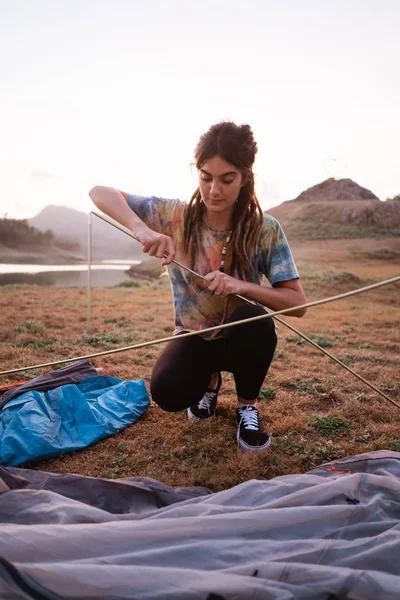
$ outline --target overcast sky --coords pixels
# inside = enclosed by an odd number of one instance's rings
[[[31,217],[48,204],[62,204],[86,211],[92,207],[86,192],[95,184],[111,185],[126,191],[187,199],[195,188],[195,178],[189,167],[198,137],[212,124],[224,118],[252,125],[260,149],[255,167],[258,193],[264,208],[298,196],[301,191],[331,176],[349,177],[384,199],[400,194],[400,0],[0,0],[0,216]]]

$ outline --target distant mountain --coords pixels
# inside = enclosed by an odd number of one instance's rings
[[[400,236],[400,203],[396,199],[381,201],[371,192],[349,179],[336,180],[331,178],[304,191],[295,199],[284,203],[267,211],[281,223],[288,237],[292,239],[361,238],[394,237]]]
[[[39,214],[29,220],[29,224],[43,231],[50,230],[64,239],[74,240],[78,242],[83,254],[87,252],[88,234],[88,214],[68,207],[48,205]],[[111,259],[128,259],[137,260],[143,257],[140,244],[95,216],[92,216],[92,255],[94,260]]]

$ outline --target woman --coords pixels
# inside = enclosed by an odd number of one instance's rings
[[[238,401],[236,415],[238,446],[245,450],[264,450],[272,442],[261,421],[256,401],[273,356],[277,339],[273,320],[269,318],[180,339],[179,334],[194,330],[198,331],[227,322],[237,321],[266,313],[266,308],[277,310],[298,306],[306,302],[289,246],[278,222],[270,216],[263,214],[255,193],[252,167],[258,150],[249,125],[238,126],[231,122],[221,122],[211,127],[200,139],[195,150],[199,184],[189,203],[152,197],[148,198],[127,194],[112,188],[97,186],[90,191],[90,197],[99,209],[130,229],[142,243],[143,252],[163,259],[162,264],[167,265],[173,294],[176,340],[169,342],[161,354],[153,370],[150,387],[153,400],[167,412],[187,409],[188,419],[202,421],[214,416],[222,382],[221,371],[232,372],[235,380]],[[172,262],[175,258],[203,277],[197,277]],[[302,317],[305,309],[295,309],[289,315]],[[271,287],[261,285],[262,275],[269,280]],[[246,297],[249,302],[237,298],[237,294]]]

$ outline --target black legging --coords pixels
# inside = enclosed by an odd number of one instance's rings
[[[257,398],[273,357],[277,341],[274,323],[272,317],[221,330],[224,337],[209,341],[197,336],[174,340],[168,343],[153,369],[150,386],[153,400],[163,409],[169,412],[180,411],[199,402],[207,389],[211,376],[214,372],[225,371],[233,373],[235,379],[237,396],[249,401]],[[266,313],[262,307],[253,305],[245,305],[232,312],[229,322],[237,321]]]

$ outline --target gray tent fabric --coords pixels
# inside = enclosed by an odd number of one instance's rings
[[[147,513],[151,510],[156,509],[199,496],[211,494],[211,491],[203,487],[171,487],[152,479],[139,477],[117,480],[89,477],[72,474],[58,474],[14,467],[7,468],[0,466],[0,481],[10,490],[45,490],[107,512],[113,515]],[[0,508],[1,521],[5,523],[5,516]]]
[[[328,463],[305,474],[277,477],[268,481],[251,480],[224,491],[213,493],[204,488],[172,488],[148,478],[112,480],[96,479],[67,474],[52,474],[16,468],[1,468],[0,477],[0,598],[7,600],[31,598],[45,600],[67,599],[220,600],[329,600],[392,600],[400,597],[400,452],[377,451]]]
[[[92,365],[88,359],[81,359],[64,367],[45,373],[26,382],[18,386],[12,387],[0,396],[0,410],[2,410],[9,401],[21,394],[31,390],[46,391],[64,385],[77,383],[87,378],[98,374],[98,370]]]

